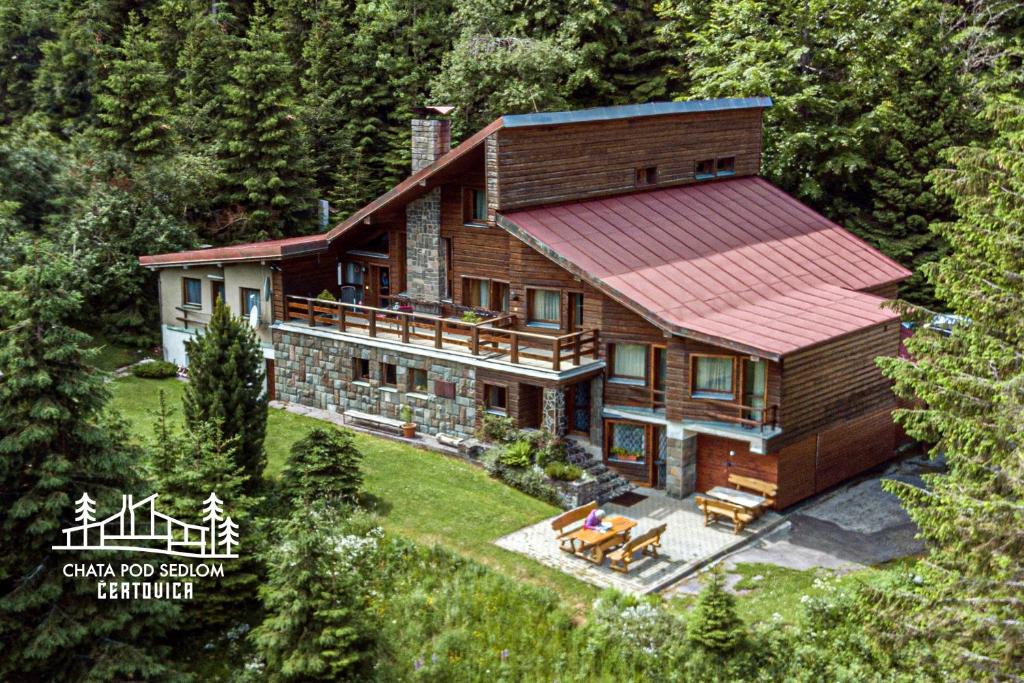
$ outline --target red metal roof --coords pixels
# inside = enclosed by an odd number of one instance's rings
[[[858,238],[759,177],[745,177],[521,210],[498,216],[501,225],[618,300],[670,331],[775,357],[899,317],[880,305],[884,299],[857,291],[905,279],[910,272]]]
[[[324,234],[307,236],[213,248],[144,256],[139,257],[140,265],[149,267],[193,264],[274,259],[318,251],[325,248],[327,243]]]

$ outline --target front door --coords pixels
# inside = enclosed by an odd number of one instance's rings
[[[567,387],[567,404],[570,410],[569,429],[571,433],[588,436],[590,432],[590,381],[584,381]]]
[[[387,307],[390,303],[390,275],[389,268],[385,266],[371,265],[369,268],[369,278],[367,283],[365,304],[374,307]]]

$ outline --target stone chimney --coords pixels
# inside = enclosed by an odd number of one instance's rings
[[[408,204],[406,208],[407,227],[406,260],[407,294],[412,299],[417,310],[432,312],[439,310],[438,303],[451,293],[446,292],[448,266],[440,235],[441,213],[441,196],[439,187],[435,187],[424,195]],[[430,118],[417,118],[412,120],[412,170],[414,174],[432,163],[450,150],[450,121],[446,119]],[[453,107],[425,107],[414,110],[417,115],[446,115]]]

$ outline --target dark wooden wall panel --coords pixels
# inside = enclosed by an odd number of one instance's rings
[[[728,481],[729,474],[751,477],[774,483],[778,480],[778,455],[767,455],[751,454],[747,443],[708,435],[698,435],[697,450],[696,488],[700,493],[716,486],[729,486]],[[729,451],[734,451],[735,455],[730,458]]]
[[[896,432],[890,410],[880,410],[853,420],[848,420],[819,434],[817,465],[815,480],[815,490],[819,492],[855,475],[891,459],[894,454]]]
[[[802,440],[784,448],[777,454],[778,462],[777,482],[778,486],[777,509],[783,509],[815,493],[815,477],[817,446],[818,442],[817,435],[810,435]]]
[[[861,290],[863,292],[888,299],[896,299],[898,295],[899,283],[891,283]]]
[[[497,132],[495,173],[499,195],[492,199],[498,211],[635,190],[635,168],[658,166],[658,185],[666,185],[693,182],[695,161],[718,156],[735,156],[737,175],[751,175],[759,172],[761,152],[761,109],[651,117],[547,127],[507,128]]]

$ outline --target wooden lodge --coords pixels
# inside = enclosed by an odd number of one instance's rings
[[[624,477],[680,496],[726,484],[730,473],[775,483],[782,508],[892,457],[895,435],[890,413],[896,401],[873,359],[899,350],[899,316],[882,306],[910,272],[761,178],[762,111],[772,103],[766,98],[661,103],[502,117],[450,150],[448,122],[440,117],[413,121],[413,175],[322,235],[144,257],[141,264],[159,270],[165,356],[185,365],[183,340],[201,330],[216,296],[256,322],[268,362],[269,390],[277,399],[342,412],[347,410],[393,418],[408,404],[421,431],[468,436],[487,413],[510,417],[520,428],[542,428],[578,439]]]

